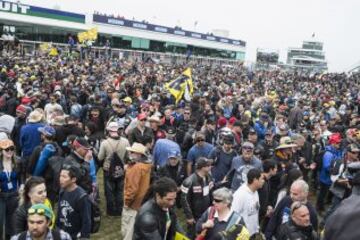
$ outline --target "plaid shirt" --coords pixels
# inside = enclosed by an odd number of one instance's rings
[[[72,240],[72,239],[68,233],[67,233],[62,230],[60,230],[60,239],[63,240]],[[54,239],[52,235],[51,231],[48,231],[48,232],[44,240],[54,240]],[[31,235],[30,237],[30,233],[31,232],[27,231],[25,240],[32,240]],[[18,234],[14,236],[10,239],[13,240],[18,240],[21,234]]]

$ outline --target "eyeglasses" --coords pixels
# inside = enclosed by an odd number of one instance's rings
[[[221,199],[215,199],[214,197],[213,201],[216,203],[220,203],[224,201]]]
[[[14,151],[16,149],[14,147],[11,147],[4,149],[4,151],[9,152],[10,151]]]
[[[30,208],[28,210],[28,215],[38,214],[41,215],[45,215],[45,209],[41,208],[38,209]]]

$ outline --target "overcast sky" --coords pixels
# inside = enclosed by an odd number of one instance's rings
[[[65,11],[71,11],[81,13],[91,13],[95,10],[109,14],[120,14],[127,18],[141,20],[145,19],[151,23],[159,24],[170,27],[178,25],[187,30],[194,30],[204,33],[209,32],[213,29],[225,29],[230,31],[230,38],[240,39],[247,42],[246,59],[254,62],[257,48],[268,48],[280,51],[280,61],[286,61],[287,47],[300,47],[303,40],[311,40],[311,34],[315,33],[315,39],[324,42],[324,48],[330,71],[343,71],[360,61],[360,0],[354,0],[227,0],[219,1],[183,0],[179,1],[171,0],[137,0],[130,1],[114,0],[21,0],[22,3],[39,6],[52,8],[56,6]],[[196,20],[198,23],[195,30],[193,25]]]

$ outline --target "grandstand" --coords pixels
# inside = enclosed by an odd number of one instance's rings
[[[173,28],[164,26],[156,25],[146,22],[131,20],[121,17],[113,17],[98,13],[90,14],[85,14],[69,12],[6,1],[0,1],[0,29],[15,29],[14,33],[16,37],[22,40],[51,42],[58,43],[67,43],[69,34],[75,36],[77,33],[97,26],[99,35],[98,40],[94,46],[103,46],[108,38],[110,40],[112,48],[116,48],[130,50],[136,50],[197,56],[216,58],[238,61],[244,61],[246,45],[244,41],[184,30],[178,27]]]

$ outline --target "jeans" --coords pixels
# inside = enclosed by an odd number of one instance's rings
[[[333,196],[331,205],[327,211],[322,221],[324,221],[321,223],[325,225],[327,219],[337,208],[340,204],[342,200],[342,199],[334,195]]]
[[[330,192],[329,190],[330,186],[331,185],[327,185],[321,182],[319,182],[319,187],[320,187],[317,198],[317,210],[320,211],[324,211],[325,205],[325,201],[326,197],[328,200]]]
[[[5,193],[0,193],[0,240],[6,239],[6,240],[10,239],[11,235],[14,233],[12,223],[12,217],[15,211],[18,206],[18,196],[17,192],[9,193],[7,193],[3,192]],[[5,233],[5,238],[4,236]]]
[[[122,177],[115,179],[111,178],[108,173],[104,171],[104,188],[106,201],[107,215],[114,216],[119,216],[122,214],[123,202],[123,198],[124,178]]]

